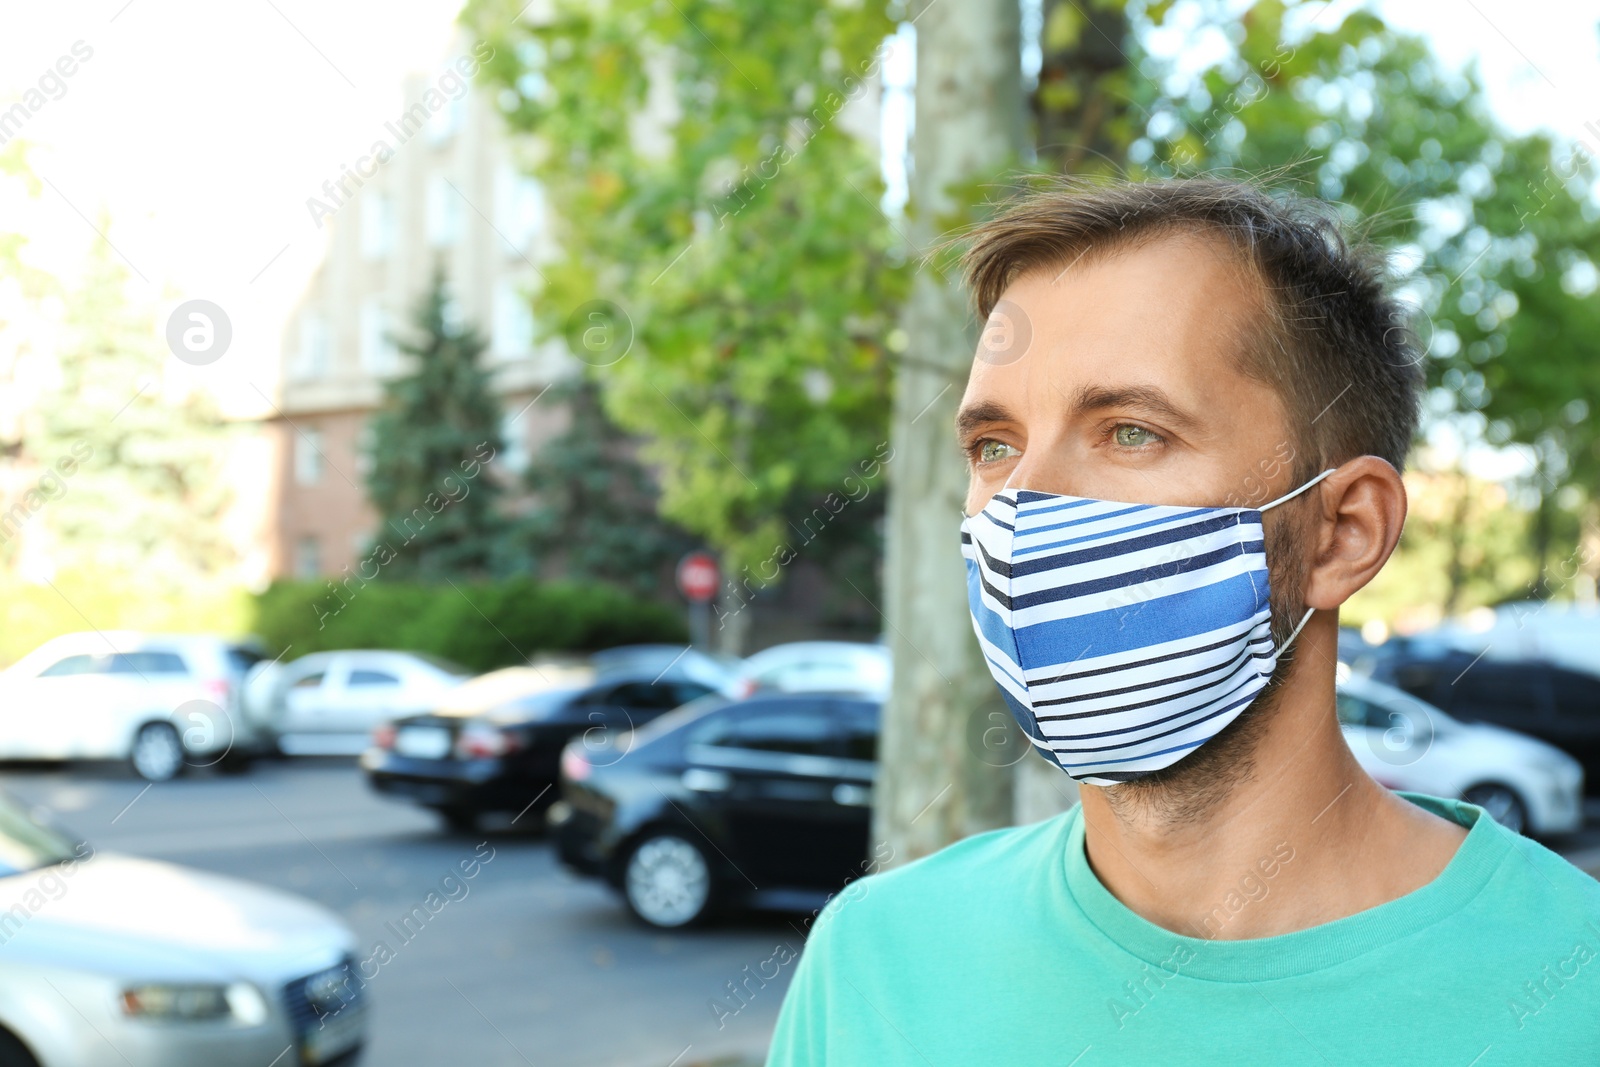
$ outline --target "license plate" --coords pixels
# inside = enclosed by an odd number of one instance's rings
[[[395,750],[398,754],[409,757],[433,759],[441,758],[449,752],[451,744],[450,730],[441,727],[419,726],[407,726],[401,728],[397,733],[394,745]]]
[[[302,1064],[312,1067],[334,1058],[360,1044],[365,1032],[365,1011],[361,1007],[348,1006],[323,1018],[320,1024],[308,1029],[301,1034],[300,1059]]]

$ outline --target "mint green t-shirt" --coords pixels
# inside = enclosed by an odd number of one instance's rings
[[[1100,882],[1086,862],[1081,808],[1037,824],[980,834],[899,869],[862,879],[846,888],[818,915],[780,1014],[767,1065],[965,1067],[969,1065],[1337,1065],[1482,1067],[1600,1065],[1600,884],[1542,846],[1506,831],[1474,805],[1404,793],[1407,800],[1470,828],[1456,855],[1432,882],[1396,900],[1311,929],[1260,939],[1226,940],[1226,924],[1274,891],[1274,878],[1316,842],[1288,839],[1262,857],[1210,913],[1202,937],[1181,936],[1148,922],[1124,906]]]

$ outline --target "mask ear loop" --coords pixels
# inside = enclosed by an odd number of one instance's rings
[[[1298,635],[1310,620],[1316,609],[1312,608],[1308,608],[1307,612],[1284,642],[1283,650],[1287,650],[1293,643]]]
[[[1336,468],[1331,468],[1324,471],[1301,486],[1256,510],[1261,513],[1301,494],[1326,478],[1334,472]],[[1309,621],[1316,609],[1310,608],[1286,639],[1281,652],[1288,649]]]
[[[1268,510],[1299,495],[1317,484],[1335,472],[1336,468],[1329,468],[1297,488],[1257,509],[1258,513]]]

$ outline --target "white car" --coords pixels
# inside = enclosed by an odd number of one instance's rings
[[[881,644],[838,641],[806,641],[775,645],[747,657],[740,673],[737,696],[743,697],[761,689],[795,692],[810,691],[842,691],[857,692],[882,699],[888,696],[891,677],[890,649]]]
[[[354,961],[355,935],[335,914],[311,902],[268,888],[171,864],[95,852],[34,821],[11,799],[0,797],[0,1062],[10,1067],[265,1067],[269,1064],[346,1064],[357,1056],[367,1030],[367,998]]]
[[[465,668],[424,654],[398,651],[356,650],[310,654],[280,666],[264,665],[248,682],[252,703],[266,707],[254,713],[270,723],[281,752],[291,755],[358,755],[367,748],[373,728],[388,720],[431,710],[441,697],[471,676]]]
[[[1575,759],[1549,744],[1508,729],[1486,724],[1464,723],[1394,687],[1349,672],[1342,664],[1339,671],[1338,713],[1343,731],[1358,761],[1377,781],[1390,788],[1465,800],[1482,807],[1499,822],[1516,831],[1540,836],[1576,832],[1582,825],[1583,769]]]
[[[260,726],[243,714],[239,693],[246,670],[262,657],[247,645],[212,636],[151,634],[110,631],[68,634],[46,642],[0,674],[0,759],[128,759],[137,774],[153,782],[170,779],[188,766],[237,765],[265,744]]]

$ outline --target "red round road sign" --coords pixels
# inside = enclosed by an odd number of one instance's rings
[[[712,599],[720,586],[720,572],[715,558],[707,552],[691,552],[680,560],[676,573],[676,579],[679,590],[691,602],[705,602]]]

